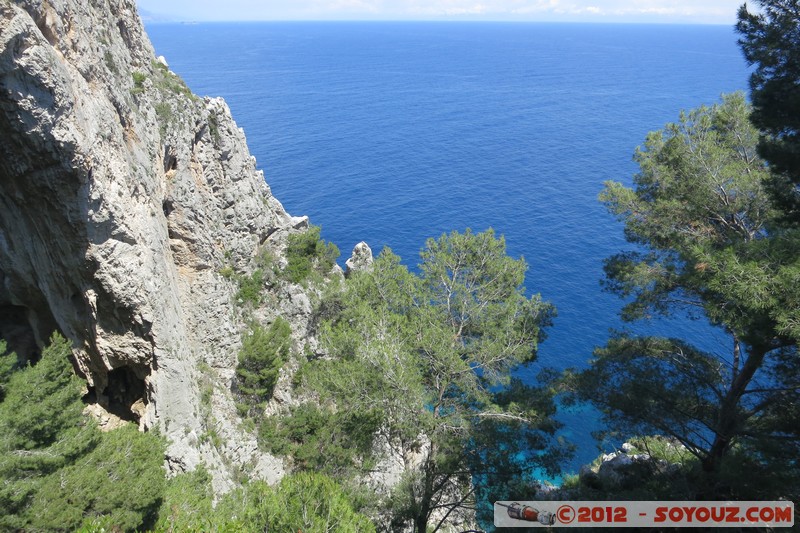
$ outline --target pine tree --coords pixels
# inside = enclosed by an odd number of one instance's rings
[[[752,121],[763,134],[758,146],[761,157],[767,161],[774,174],[770,183],[774,196],[785,212],[787,219],[800,224],[800,90],[800,5],[799,0],[756,0],[760,8],[755,14],[749,11],[746,4],[739,9],[736,29],[741,36],[739,43],[749,64],[756,66],[750,78],[751,96],[753,104]]]
[[[765,186],[771,176],[764,162],[756,154],[757,132],[748,121],[749,109],[742,94],[726,96],[721,104],[681,114],[680,121],[648,135],[644,148],[637,151],[636,159],[640,167],[632,189],[609,181],[600,198],[625,225],[626,238],[642,248],[610,257],[605,264],[607,288],[628,300],[622,315],[628,321],[685,310],[703,315],[730,335],[730,353],[724,358],[702,351],[678,339],[616,335],[604,348],[597,350],[589,369],[580,373],[576,384],[581,397],[598,405],[610,426],[629,435],[661,433],[680,441],[697,459],[704,474],[697,483],[695,496],[758,498],[786,496],[797,488],[791,480],[797,473],[796,457],[800,438],[794,417],[800,396],[797,385],[800,368],[796,357],[800,311],[796,287],[800,270],[794,241],[774,224],[778,215]],[[735,484],[722,482],[732,476],[750,480]]]

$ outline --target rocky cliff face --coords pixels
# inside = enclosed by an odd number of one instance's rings
[[[211,467],[218,488],[224,489],[236,464],[256,476],[273,480],[282,474],[280,461],[258,453],[254,439],[238,430],[230,390],[243,321],[233,299],[235,284],[218,273],[224,267],[247,272],[251,259],[264,248],[279,255],[282,235],[306,222],[289,216],[270,192],[223,100],[197,98],[155,55],[131,0],[1,0],[0,5],[0,332],[20,353],[33,355],[56,329],[72,340],[79,372],[85,376],[94,409],[138,420],[143,428],[159,427],[170,440],[169,459],[173,470],[191,469],[202,460]],[[284,309],[298,315],[295,328],[302,328],[303,309]]]

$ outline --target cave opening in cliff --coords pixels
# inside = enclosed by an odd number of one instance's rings
[[[177,157],[172,148],[168,147],[165,151],[164,162],[164,169],[165,173],[172,171],[177,170]]]
[[[146,391],[145,380],[135,370],[128,366],[123,366],[114,369],[108,373],[104,398],[108,403],[106,410],[124,420],[138,422],[144,412],[146,401]]]
[[[41,358],[41,350],[37,343],[35,333],[28,319],[27,309],[21,306],[9,305],[0,305],[0,338],[6,342],[7,351],[16,353],[18,358],[21,363],[29,362],[35,364]]]
[[[162,209],[165,216],[165,217],[169,217],[169,216],[175,208],[174,205],[173,201],[170,199],[165,199],[162,203]]]

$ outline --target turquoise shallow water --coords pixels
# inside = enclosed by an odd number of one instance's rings
[[[559,368],[584,366],[594,347],[605,343],[610,328],[620,328],[617,297],[601,292],[602,259],[628,246],[619,225],[595,199],[605,180],[629,181],[636,169],[630,158],[646,133],[676,119],[680,110],[718,101],[720,93],[746,89],[748,72],[730,27],[714,26],[603,25],[481,23],[262,23],[254,24],[154,24],[147,27],[155,48],[197,94],[225,97],[273,191],[292,215],[308,214],[347,257],[353,245],[365,239],[376,253],[386,244],[413,266],[425,238],[453,230],[493,228],[506,236],[510,255],[524,256],[530,266],[526,285],[557,306],[559,315],[540,351],[539,364]],[[729,349],[725,336],[704,322],[678,319],[631,326],[637,331],[684,337],[722,355]],[[592,460],[599,451],[590,431],[599,427],[592,409],[562,412],[564,435],[579,447],[567,471]],[[539,366],[521,372],[525,380],[534,381]]]

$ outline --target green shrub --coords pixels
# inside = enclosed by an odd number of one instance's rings
[[[236,371],[239,391],[253,405],[261,404],[271,398],[279,373],[280,369],[288,359],[291,346],[291,328],[288,322],[279,316],[267,330],[255,323],[244,337],[242,348],[238,357],[238,365]]]
[[[635,448],[629,453],[634,454],[647,454],[657,459],[661,459],[674,464],[686,464],[696,462],[696,457],[677,441],[663,436],[652,436],[632,437],[627,441]]]
[[[217,116],[213,113],[209,113],[208,120],[209,130],[213,139],[215,143],[219,143],[220,138],[219,127],[219,122]]]
[[[159,61],[152,61],[151,64],[155,78],[155,86],[162,91],[188,96],[194,98],[194,95],[182,79],[178,76],[170,71],[168,67]]]
[[[83,405],[80,399],[81,381],[73,372],[69,359],[71,351],[69,342],[59,335],[54,335],[49,346],[44,349],[41,359],[36,365],[23,368],[9,375],[5,398],[0,407],[0,433],[4,433],[9,445],[17,449],[29,450],[48,446],[56,442],[63,433],[78,426],[81,422]]]
[[[17,366],[17,357],[15,353],[11,352],[7,352],[7,347],[5,341],[0,340],[0,403],[4,398],[7,385],[11,377]]]
[[[345,533],[375,532],[374,525],[365,517],[356,511],[354,499],[332,479],[316,473],[308,473],[288,475],[274,488],[261,481],[248,483],[224,496],[214,508],[212,504],[211,478],[204,468],[200,467],[193,472],[180,475],[168,482],[155,531],[159,533],[215,531],[220,532],[255,532],[262,531],[318,533],[333,531]]]
[[[213,495],[211,484],[211,476],[202,465],[193,471],[178,475],[166,483],[163,500],[158,514],[159,518],[155,528],[155,532],[177,532],[184,531],[195,532],[212,530],[211,526],[216,520],[212,503]]]
[[[353,499],[336,481],[322,474],[309,472],[288,475],[274,488],[261,481],[251,483],[223,498],[216,510],[219,517],[235,516],[239,521],[237,525],[241,531],[262,531],[320,533],[332,531],[343,533],[367,533],[375,531],[375,526],[367,518],[356,511]]]
[[[159,125],[160,131],[162,136],[164,136],[167,130],[167,128],[173,117],[173,112],[169,102],[163,101],[156,104],[155,109],[159,121]]]
[[[320,239],[321,228],[317,226],[310,226],[306,232],[290,235],[288,239],[287,252],[288,263],[284,271],[286,278],[293,283],[300,283],[307,279],[313,272],[323,275],[327,274],[332,268],[340,253],[335,244],[326,242]]]
[[[221,276],[226,279],[230,279],[234,277],[235,273],[234,269],[231,266],[227,265],[223,267],[218,271]]]
[[[141,94],[144,90],[144,83],[147,78],[147,74],[140,72],[133,72],[132,76],[134,83],[134,87],[131,91],[132,94]]]
[[[216,430],[212,428],[207,430],[200,434],[198,440],[200,444],[204,444],[210,442],[215,448],[220,449],[223,444],[222,438]]]
[[[162,495],[164,479],[163,462],[165,443],[157,434],[140,432],[133,423],[107,433],[101,433],[92,420],[82,414],[82,382],[72,371],[70,342],[55,334],[38,363],[12,372],[6,379],[5,396],[0,406],[0,530],[18,530],[45,531],[85,529],[89,532],[103,526],[108,530],[136,530],[152,525]]]
[[[262,419],[258,437],[260,446],[271,453],[291,457],[296,467],[305,470],[318,471],[337,476],[345,473],[356,465],[368,468],[374,435],[379,429],[383,420],[382,413],[376,409],[359,412],[351,411],[335,411],[306,403],[293,408],[290,416],[268,417]]]
[[[240,275],[236,277],[239,285],[239,289],[235,297],[237,302],[241,304],[250,303],[255,306],[259,305],[262,300],[262,292],[264,285],[264,273],[262,269],[257,269],[249,276]]]
[[[256,268],[251,275],[237,274],[232,266],[228,263],[219,270],[219,274],[227,279],[235,279],[239,287],[235,297],[236,302],[240,305],[250,304],[254,306],[260,305],[263,301],[263,292],[265,287],[274,283],[276,274],[275,260],[272,254],[267,249],[263,249],[255,256],[255,264]],[[226,261],[230,261],[229,253],[226,251]]]
[[[131,531],[154,522],[164,488],[165,478],[163,469],[164,443],[157,435],[150,433],[141,433],[134,424],[128,424],[123,427],[101,435],[99,444],[88,454],[45,480],[34,498],[30,509],[31,523],[34,529],[50,530],[64,528],[71,529],[101,518],[120,530]]]

